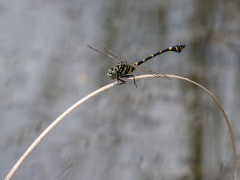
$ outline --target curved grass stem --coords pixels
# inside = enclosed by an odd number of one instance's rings
[[[88,100],[100,93],[119,84],[119,82],[114,82],[99,89],[91,93],[85,97],[83,98],[68,109],[62,114],[49,126],[45,129],[42,133],[31,145],[17,162],[8,174],[5,179],[6,180],[10,180],[20,166],[26,158],[32,151],[36,146],[53,128],[66,116],[79,106]],[[199,84],[187,78],[182,77],[173,75],[167,75],[169,77],[173,79],[180,79],[191,83],[199,87],[209,94],[217,104],[221,111],[226,121],[230,135],[232,143],[233,152],[234,158],[234,165],[233,180],[236,180],[237,174],[237,159],[235,143],[233,132],[230,123],[226,114],[218,100],[214,97],[212,93],[205,88]],[[155,77],[157,76],[151,75],[144,75],[140,76],[135,76],[135,80],[140,79],[146,78]],[[134,80],[134,78],[129,78],[125,80],[128,81]],[[163,77],[166,76],[166,75],[163,75]]]

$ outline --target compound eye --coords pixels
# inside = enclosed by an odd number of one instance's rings
[[[112,72],[113,77],[116,77],[117,75],[117,73],[114,69]]]
[[[115,79],[117,76],[117,74],[115,70],[114,71],[112,67],[110,70],[109,68],[107,75],[108,75],[110,79]]]

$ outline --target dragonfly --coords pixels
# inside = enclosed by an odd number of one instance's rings
[[[137,89],[137,84],[136,84],[134,75],[129,74],[131,73],[137,69],[138,69],[146,73],[149,73],[156,77],[162,77],[167,79],[171,79],[170,77],[164,74],[161,74],[148,69],[142,68],[140,65],[149,60],[163,53],[170,51],[181,53],[182,49],[186,47],[186,45],[180,45],[172,46],[163,50],[157,52],[133,64],[125,60],[117,55],[108,49],[106,48],[105,47],[106,53],[103,52],[92,47],[88,45],[88,47],[97,52],[107,56],[119,62],[118,63],[115,67],[109,69],[107,73],[110,79],[114,80],[115,79],[120,82],[120,85],[126,83],[126,81],[121,78],[127,78],[132,77],[134,81],[134,83]]]

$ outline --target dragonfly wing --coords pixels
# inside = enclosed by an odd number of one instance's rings
[[[125,60],[117,55],[111,51],[109,49],[105,48],[107,52],[108,55],[109,53],[111,57],[112,56],[118,61],[124,64],[124,65],[131,66],[135,68],[137,66],[135,65],[134,65]]]
[[[107,52],[107,54],[109,54],[117,59],[122,59],[120,57],[111,51],[109,49],[105,48]]]
[[[95,51],[99,53],[107,56],[119,62],[120,63],[122,63],[121,59],[122,60],[119,56],[118,56],[106,48],[104,49],[106,49],[106,53],[103,52],[94,48],[89,45],[87,45],[88,47]]]
[[[135,67],[146,73],[149,73],[156,77],[160,77],[168,79],[172,79],[170,77],[165,74],[161,74],[148,69],[143,68],[139,66]]]
[[[95,51],[99,53],[107,56],[113,59],[115,59],[115,56],[112,55],[108,53],[105,53],[92,47],[89,45],[87,45],[88,47]]]
[[[172,79],[170,77],[164,74],[161,74],[148,69],[143,68],[140,66],[136,66],[138,65],[131,64],[131,66],[142,71],[146,73],[151,74],[156,77],[160,77],[168,79]],[[128,66],[130,64],[128,61]]]

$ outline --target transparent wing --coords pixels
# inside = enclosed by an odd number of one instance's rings
[[[145,68],[143,68],[139,66],[134,65],[134,68],[135,66],[138,70],[139,69],[144,72],[147,73],[151,74],[156,77],[160,77],[165,78],[170,80],[171,78],[165,74],[161,74]]]
[[[108,54],[112,57],[119,62],[125,64],[123,65],[131,66],[131,64],[127,61],[117,55],[111,51],[109,49],[105,48],[107,52],[107,54]]]
[[[111,50],[106,49],[107,52],[105,53],[98,50],[94,48],[89,45],[87,45],[88,47],[95,51],[99,53],[107,56],[121,63],[122,62],[120,57],[119,57],[115,54],[110,51]]]
[[[117,59],[122,59],[120,57],[111,51],[109,49],[105,48],[107,52],[107,54],[111,55],[112,56]]]

